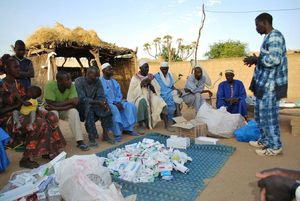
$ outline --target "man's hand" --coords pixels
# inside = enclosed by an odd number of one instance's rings
[[[141,87],[146,87],[150,84],[151,80],[147,78],[145,78],[145,79],[141,81]]]
[[[261,201],[292,201],[295,195],[291,192],[292,190],[293,185],[295,184],[295,180],[292,179],[287,177],[279,176],[270,176],[265,178],[258,181],[258,185],[261,189]]]
[[[27,101],[24,101],[22,104],[25,106],[31,106],[33,104]]]
[[[256,177],[260,178],[261,179],[271,176],[283,176],[288,177],[295,180],[300,180],[300,171],[294,170],[285,169],[281,168],[273,168],[271,169],[267,169],[262,171],[258,173],[256,173]]]
[[[190,89],[186,88],[184,88],[184,91],[187,93],[192,93],[192,91]]]
[[[156,93],[155,89],[153,85],[150,84],[148,85],[150,90],[154,93]]]
[[[256,65],[258,61],[258,58],[254,53],[253,56],[248,56],[243,59],[244,65],[248,65],[246,66],[250,67],[253,65]]]
[[[209,95],[210,98],[211,96],[212,98],[213,94],[209,89],[207,92]]]
[[[123,105],[121,104],[123,103],[117,102],[119,103],[115,103],[113,104],[117,106],[115,107],[117,107],[119,111],[123,111],[124,109]]]

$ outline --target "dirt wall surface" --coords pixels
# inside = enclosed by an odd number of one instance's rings
[[[199,63],[206,71],[209,75],[213,84],[219,77],[219,73],[222,72],[223,74],[222,78],[217,82],[213,89],[211,89],[214,94],[217,92],[218,84],[225,79],[224,71],[227,69],[233,69],[235,72],[235,79],[241,80],[243,82],[248,94],[252,96],[252,92],[248,90],[252,78],[254,67],[249,68],[243,64],[243,58],[227,58],[225,59],[216,59],[199,61]],[[288,100],[294,100],[300,97],[300,78],[299,80],[300,72],[300,53],[296,54],[289,54],[288,57]],[[181,62],[173,62],[169,63],[171,73],[176,81],[178,74],[182,74],[184,76],[176,83],[176,87],[183,88],[187,77],[191,71],[191,66],[190,62],[185,61]],[[154,61],[149,62],[150,68],[150,73],[154,73],[159,72],[160,62]]]

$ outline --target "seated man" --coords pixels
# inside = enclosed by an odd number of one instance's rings
[[[127,100],[135,104],[138,109],[136,110],[138,111],[137,120],[141,129],[140,130],[141,133],[145,132],[143,131],[144,124],[151,129],[163,118],[165,124],[165,128],[171,130],[173,129],[169,126],[167,116],[167,109],[166,104],[160,96],[160,89],[159,85],[152,74],[149,74],[149,66],[147,62],[142,61],[139,65],[140,71],[133,76],[130,83],[127,96]]]
[[[112,66],[108,63],[104,63],[101,68],[103,75],[100,79],[103,87],[105,96],[112,114],[113,121],[112,132],[114,133],[116,141],[121,142],[121,133],[137,136],[135,135],[139,135],[133,131],[135,125],[137,121],[137,110],[134,104],[126,101],[121,100],[123,97],[119,83],[114,79],[112,78],[113,72]]]
[[[77,143],[77,147],[84,151],[89,150],[88,146],[83,142],[83,133],[81,128],[79,114],[76,108],[79,101],[77,94],[76,88],[72,82],[70,74],[64,71],[59,71],[56,75],[56,81],[53,80],[48,82],[45,86],[44,97],[47,105],[46,105],[45,109],[53,112],[61,119],[68,119],[69,124],[71,131],[75,137]]]
[[[232,70],[226,70],[225,73],[226,81],[221,82],[219,85],[217,93],[217,98],[216,107],[219,108],[222,106],[226,107],[228,112],[233,113],[240,113],[243,117],[247,118],[247,114],[246,95],[247,97],[246,92],[243,84],[241,81],[233,79],[234,77],[234,71]]]
[[[174,81],[172,75],[169,71],[169,69],[168,62],[163,62],[161,63],[160,72],[156,73],[154,76],[156,80],[159,84],[161,89],[161,96],[166,103],[167,104],[168,114],[168,120],[169,122],[173,122],[173,117],[178,115],[175,114],[180,114],[180,106],[179,108],[180,103],[175,103],[174,98],[173,100],[173,95],[177,94],[179,90],[177,90],[174,86]]]
[[[112,114],[107,104],[103,88],[99,79],[99,75],[100,75],[98,67],[90,67],[87,69],[86,76],[78,77],[75,81],[75,85],[79,98],[79,104],[78,109],[80,114],[81,120],[85,120],[85,128],[88,133],[89,141],[89,147],[96,147],[99,145],[95,140],[99,137],[97,131],[95,123],[100,119],[103,130],[103,140],[113,144],[113,140],[108,137],[108,131],[112,126]]]
[[[206,79],[205,75],[204,77],[203,75],[202,68],[201,69],[200,65],[196,65],[193,69],[193,74],[190,75],[187,80],[183,93],[182,98],[185,103],[190,107],[191,107],[195,108],[196,113],[197,113],[199,109],[204,102],[205,101],[202,97],[201,94],[206,93],[208,93],[210,97],[213,95],[211,91],[209,90],[204,90]]]

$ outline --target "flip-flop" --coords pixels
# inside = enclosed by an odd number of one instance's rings
[[[115,140],[108,138],[109,139],[104,139],[102,140],[110,144],[114,145],[116,143]]]
[[[89,147],[94,148],[95,148],[99,146],[97,142],[89,142],[88,145]]]
[[[144,128],[139,128],[138,131],[138,133],[142,135],[146,133],[144,132],[146,132]]]
[[[121,142],[122,138],[121,136],[116,136],[115,138],[115,142],[118,142],[116,143]]]
[[[132,131],[128,133],[125,134],[132,136],[139,136],[139,133]]]
[[[84,144],[77,145],[78,148],[83,151],[88,151],[89,150],[89,146],[85,144]]]

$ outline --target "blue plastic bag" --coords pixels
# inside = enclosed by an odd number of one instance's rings
[[[257,141],[259,139],[260,133],[260,132],[255,121],[253,120],[252,120],[248,122],[248,124],[234,131],[234,135],[238,141],[242,142]]]
[[[4,171],[7,167],[9,164],[9,160],[6,153],[5,149],[5,145],[9,142],[9,138],[10,139],[8,134],[0,127],[0,172]]]

